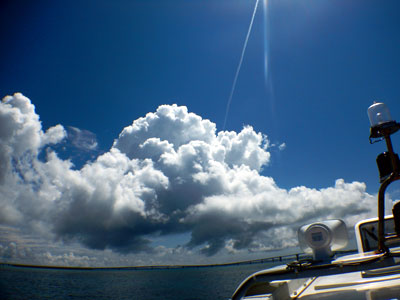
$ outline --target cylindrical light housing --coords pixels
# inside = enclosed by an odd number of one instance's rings
[[[390,115],[390,112],[387,106],[383,103],[375,103],[369,107],[368,110],[368,115],[371,126],[372,127],[373,127],[384,124],[384,123],[393,122],[393,121]]]

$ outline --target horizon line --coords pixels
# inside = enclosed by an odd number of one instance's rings
[[[255,264],[259,264],[263,263],[272,262],[286,261],[295,258],[299,260],[300,256],[305,257],[310,257],[310,254],[302,253],[298,253],[292,254],[270,257],[258,259],[235,262],[216,264],[183,265],[158,265],[136,266],[127,266],[105,267],[76,266],[66,266],[46,265],[24,264],[20,263],[16,263],[0,262],[0,267],[4,267],[8,266],[17,267],[33,268],[44,269],[53,269],[76,270],[144,270],[167,269],[173,269],[194,268],[217,267],[225,267],[238,265]],[[355,249],[350,249],[352,250],[337,251],[335,252],[341,254],[358,251]]]

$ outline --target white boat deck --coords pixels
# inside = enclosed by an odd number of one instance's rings
[[[349,273],[318,277],[308,286],[304,290],[296,299],[305,299],[309,300],[316,299],[400,299],[400,266],[396,266],[396,268],[384,268],[376,270]]]

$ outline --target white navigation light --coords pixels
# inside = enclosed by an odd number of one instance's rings
[[[330,259],[333,255],[333,251],[341,249],[347,245],[348,239],[347,229],[345,223],[341,220],[330,220],[326,221],[305,225],[300,228],[298,232],[299,244],[302,249],[305,253],[313,254],[313,258],[316,260],[325,260]]]
[[[383,139],[387,139],[390,135],[396,132],[400,129],[400,123],[398,123],[391,118],[390,112],[387,106],[383,103],[373,103],[368,109],[368,116],[371,124],[370,131],[370,143],[374,143]],[[377,138],[379,140],[373,140]]]
[[[390,112],[387,106],[383,103],[373,103],[368,109],[368,115],[371,126],[372,127],[373,127],[387,123],[393,122],[392,118],[391,120]]]

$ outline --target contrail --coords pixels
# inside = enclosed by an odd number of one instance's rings
[[[236,72],[231,90],[226,109],[225,117],[223,126],[223,130],[225,130],[225,128],[230,107],[233,95],[236,85],[238,77],[240,71],[244,56],[248,41],[251,31],[254,19],[257,9],[259,1],[260,0],[256,0],[256,1],[253,13],[249,27],[244,44],[241,55],[240,59]]]

